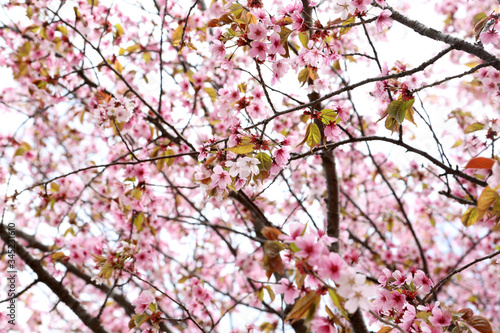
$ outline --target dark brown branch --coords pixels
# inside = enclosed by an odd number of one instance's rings
[[[482,47],[478,45],[470,43],[462,39],[452,36],[429,27],[417,21],[411,19],[403,15],[390,6],[386,6],[392,13],[391,18],[415,31],[419,34],[434,40],[443,42],[449,45],[455,49],[464,51],[481,59],[486,62],[489,62],[495,69],[500,70],[500,59],[487,51]]]
[[[327,235],[331,237],[335,237],[338,241],[332,243],[330,247],[330,251],[338,253],[340,252],[340,242],[339,238],[340,232],[340,205],[338,176],[337,175],[335,157],[332,150],[321,154],[322,165],[324,169],[324,173],[326,184],[326,196],[325,201],[327,210],[327,214],[326,218],[327,222]]]
[[[245,207],[251,214],[253,218],[254,229],[258,238],[265,238],[261,232],[263,228],[267,226],[270,227],[274,227],[273,225],[267,218],[260,208],[256,206],[254,202],[241,190],[237,192],[233,191],[230,192],[229,196],[237,201]]]
[[[62,265],[64,265],[68,272],[81,279],[88,285],[91,285],[96,288],[107,294],[110,292],[110,288],[104,284],[98,284],[89,276],[83,272],[76,266],[68,262],[61,262]],[[16,236],[20,237],[26,241],[29,247],[37,249],[43,252],[51,252],[49,246],[45,245],[37,240],[34,236],[29,235],[24,232],[20,230],[16,230]],[[119,306],[123,308],[127,315],[132,316],[135,314],[134,307],[123,294],[112,292],[110,295]],[[162,321],[160,324],[160,328],[162,332],[167,332],[171,333],[171,331]]]
[[[500,251],[497,251],[491,254],[477,259],[458,269],[455,269],[444,278],[439,281],[424,298],[420,303],[420,304],[424,304],[430,297],[433,294],[445,283],[452,277],[457,274],[463,271],[471,266],[475,265],[475,264],[485,260],[490,259],[498,255],[500,255]]]
[[[77,299],[58,281],[48,272],[44,269],[42,262],[34,257],[31,253],[14,238],[10,238],[4,224],[0,224],[0,238],[6,243],[15,247],[16,253],[38,276],[38,280],[46,285],[58,297],[60,301],[67,305],[91,331],[98,333],[107,333],[99,320],[91,315],[87,311]]]
[[[294,155],[289,159],[292,160],[299,159],[310,155],[319,153],[326,149],[334,149],[340,146],[356,142],[383,141],[391,143],[402,147],[425,158],[430,162],[442,169],[448,174],[455,175],[474,184],[484,187],[488,186],[486,182],[462,172],[458,168],[454,169],[446,165],[426,152],[416,148],[404,142],[392,138],[377,136],[367,136],[363,137],[355,137],[333,143],[327,144],[326,147],[320,146],[307,153]]]
[[[454,47],[450,47],[443,50],[433,57],[414,68],[410,70],[388,75],[369,78],[344,87],[317,99],[301,105],[282,111],[280,111],[268,118],[260,122],[245,128],[245,130],[251,129],[267,123],[280,116],[293,112],[302,110],[308,107],[313,107],[319,103],[332,97],[355,89],[359,87],[370,83],[405,77],[416,73],[422,71],[452,50]]]

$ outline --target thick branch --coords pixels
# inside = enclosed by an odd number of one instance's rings
[[[9,237],[6,228],[4,224],[0,224],[0,238],[7,244],[14,247],[18,256],[37,274],[39,281],[43,283],[52,290],[53,293],[58,296],[59,300],[67,305],[91,331],[98,333],[107,333],[98,319],[89,314],[79,301],[58,281],[49,273],[45,269],[41,261],[33,257],[24,246],[23,246],[14,238]]]
[[[326,218],[327,222],[327,235],[339,239],[340,231],[340,211],[339,188],[338,178],[336,168],[335,157],[332,150],[321,154],[326,184],[326,196],[325,201],[327,210],[327,214]],[[330,251],[339,253],[340,249],[340,239],[330,245]]]
[[[492,66],[498,70],[500,70],[500,59],[487,51],[482,47],[478,45],[470,43],[462,39],[455,37],[426,26],[418,21],[412,20],[398,12],[392,7],[388,6],[387,8],[392,12],[391,18],[400,23],[410,28],[421,35],[428,37],[434,40],[443,42],[451,46],[455,49],[464,51],[468,53],[476,56],[486,62],[490,62]]]
[[[237,201],[245,207],[251,214],[253,218],[253,222],[255,230],[257,237],[261,238],[265,238],[261,233],[262,229],[267,226],[273,227],[272,223],[270,222],[260,208],[256,206],[254,202],[241,190],[237,192],[233,191],[230,192],[229,196]]]
[[[109,293],[110,289],[107,285],[103,284],[98,284],[89,276],[83,272],[76,266],[68,262],[61,262],[61,264],[65,266],[68,272],[83,280],[86,284],[91,285],[98,289],[107,294]],[[20,230],[16,230],[16,236],[18,236],[26,241],[27,241],[29,247],[38,249],[43,252],[51,252],[50,248],[40,242],[33,236],[29,235],[24,232]],[[128,316],[132,316],[135,314],[134,307],[123,294],[112,292],[110,295],[118,305],[124,309]],[[162,332],[171,332],[171,331],[162,321],[160,324],[160,328]]]
[[[432,156],[428,153],[399,140],[380,136],[366,136],[364,137],[353,137],[345,140],[327,144],[327,148],[321,146],[314,148],[312,152],[292,156],[290,160],[296,160],[315,153],[319,153],[326,149],[334,149],[340,146],[356,142],[383,141],[391,143],[402,147],[425,158],[430,162],[442,169],[448,174],[455,175],[474,184],[484,187],[488,184],[484,181],[469,175],[459,170],[458,167],[454,169],[448,166]]]

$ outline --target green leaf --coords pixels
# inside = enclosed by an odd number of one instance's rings
[[[260,161],[259,168],[260,170],[269,171],[272,165],[272,158],[268,154],[261,152],[254,156]]]
[[[418,318],[423,320],[427,322],[429,322],[428,320],[432,315],[432,313],[428,311],[421,311],[423,312],[418,312],[416,316]]]
[[[304,48],[308,48],[309,37],[307,33],[303,32],[299,32],[299,38]]]
[[[178,46],[180,43],[182,36],[183,29],[183,25],[180,24],[174,31],[171,40],[171,44],[174,46]]]
[[[390,103],[387,108],[386,113],[387,111],[388,116],[398,121],[399,124],[401,124],[405,118],[405,114],[402,114],[401,110],[403,104],[403,100],[399,99],[391,102]]]
[[[229,148],[225,149],[231,151],[237,154],[247,154],[253,152],[254,148],[254,143],[251,142],[251,138],[247,137],[243,137],[240,143],[236,146]]]
[[[323,109],[321,112],[321,118],[322,122],[328,125],[331,123],[336,121],[338,115],[336,111],[331,109]]]
[[[217,93],[215,89],[209,87],[205,87],[207,88],[204,88],[205,92],[208,94],[212,101],[213,102],[215,102],[217,95]]]
[[[474,123],[469,125],[465,128],[464,133],[467,134],[472,133],[476,131],[483,130],[485,126],[484,124],[477,122]]]
[[[306,132],[304,138],[295,148],[296,148],[302,145],[306,142],[309,135],[311,123],[309,123],[306,128]]]
[[[135,325],[136,328],[139,328],[142,324],[148,320],[150,316],[145,313],[140,313],[142,314],[137,314],[133,316],[133,321]]]
[[[466,212],[462,215],[461,219],[462,223],[465,227],[468,227],[475,224],[477,222],[478,218],[478,211],[477,207],[469,207]]]
[[[308,146],[312,149],[313,148],[319,144],[321,140],[321,133],[318,127],[315,123],[311,123],[310,126],[309,134],[306,141]]]
[[[25,57],[29,55],[31,50],[31,43],[29,42],[25,42],[18,50],[19,55]]]
[[[329,288],[328,292],[334,304],[345,318],[348,318],[348,313],[344,308],[341,303],[342,302],[345,300],[339,295],[337,293],[334,289],[330,288]]]
[[[298,77],[298,81],[304,83],[307,81],[310,75],[309,70],[310,72],[309,67],[306,67],[300,71]]]
[[[136,228],[137,232],[139,232],[143,230],[144,215],[142,211],[141,213],[137,214],[134,218],[133,223]]]
[[[288,58],[290,57],[288,43],[288,38],[292,32],[292,30],[284,26],[282,26],[280,32],[279,32],[281,43],[285,50],[285,54],[281,56],[285,57],[283,58]]]
[[[167,158],[166,160],[166,164],[169,166],[173,165],[173,164],[175,160],[175,158]],[[174,155],[174,151],[171,149],[167,149],[164,155],[167,156]]]
[[[56,29],[57,30],[61,32],[64,36],[67,36],[68,35],[68,31],[66,27],[62,25],[58,25]]]
[[[140,49],[140,44],[134,44],[132,45],[128,47],[127,47],[126,51],[129,53],[135,52],[136,51]]]
[[[414,115],[413,105],[415,100],[413,98],[409,100],[404,102],[403,106],[406,110],[405,119],[409,121],[415,125],[416,126],[413,115]]]
[[[399,128],[399,124],[396,119],[392,118],[393,117],[388,117],[386,118],[385,127],[393,132],[397,131]]]
[[[344,27],[340,29],[339,37],[345,34],[351,30],[353,28],[351,27]],[[345,20],[342,25],[346,25],[351,24],[355,22],[355,18],[352,16]]]
[[[148,307],[152,312],[156,312],[158,309],[158,307],[156,303],[150,303]]]
[[[500,197],[497,191],[488,186],[483,189],[483,190],[481,194],[478,199],[477,206],[480,216],[484,215],[484,214],[499,198]]]
[[[123,27],[119,24],[117,24],[115,25],[116,31],[116,36],[117,38],[123,35],[124,33]]]
[[[472,31],[474,35],[477,35],[481,33],[487,21],[487,17],[486,13],[482,12],[477,14],[476,14],[473,19],[473,31]]]
[[[270,288],[272,287],[268,285],[265,287],[271,299],[271,301],[272,303],[275,299],[275,294],[272,288]]]
[[[261,302],[263,301],[264,293],[264,291],[262,287],[260,290],[259,288],[256,292],[257,299]]]

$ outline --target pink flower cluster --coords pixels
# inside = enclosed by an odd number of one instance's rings
[[[136,106],[135,102],[131,99],[118,97],[118,98],[113,97],[108,101],[103,101],[99,103],[92,103],[94,108],[93,114],[99,119],[101,123],[110,125],[114,120],[117,124],[122,123],[127,123],[132,117],[134,113]]]
[[[311,290],[323,290],[334,289],[345,301],[342,307],[350,313],[354,313],[359,308],[370,309],[370,298],[375,297],[375,287],[366,283],[366,276],[358,273],[354,268],[350,267],[340,255],[329,250],[329,246],[337,240],[320,232],[305,232],[305,225],[293,222],[290,226],[290,235],[281,235],[280,240],[289,245],[289,250],[287,257],[290,262],[294,261],[300,274],[306,274],[305,284],[299,288],[287,279],[281,279],[280,284],[274,287],[275,293],[282,294],[286,303],[292,304],[297,297]],[[319,320],[314,324],[319,327],[328,326],[328,321]],[[328,281],[334,282],[333,287]]]
[[[481,83],[483,92],[489,97],[497,101],[500,100],[500,71],[496,70],[492,68],[481,68],[475,76]]]
[[[451,311],[441,307],[439,302],[432,304],[420,305],[417,297],[420,289],[427,294],[431,291],[433,284],[423,271],[417,270],[406,275],[398,270],[392,272],[386,267],[378,279],[380,286],[377,299],[372,303],[372,310],[378,315],[392,320],[401,327],[410,333],[415,332],[425,332],[429,333],[440,332],[445,328],[451,324],[452,318]],[[418,316],[419,311],[429,314],[425,316]],[[429,318],[426,320],[421,318]]]

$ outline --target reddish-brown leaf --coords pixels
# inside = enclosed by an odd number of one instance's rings
[[[485,318],[481,316],[474,316],[466,322],[475,329],[481,333],[493,333],[493,330],[491,325],[489,321]]]
[[[459,309],[458,314],[463,313],[462,318],[464,320],[470,320],[473,316],[473,310],[472,310],[469,308],[465,308],[460,310]]]
[[[273,240],[278,240],[278,238],[282,233],[281,231],[275,228],[269,227],[264,227],[261,232],[263,236],[270,240],[275,241]]]
[[[316,306],[320,301],[321,297],[316,291],[310,291],[302,298],[298,300],[295,304],[293,308],[287,316],[285,321],[291,320],[292,325],[296,321],[300,319],[305,317],[310,309],[311,308]]]
[[[468,169],[492,169],[493,166],[496,161],[491,158],[477,157],[472,159],[466,164],[465,168]]]

